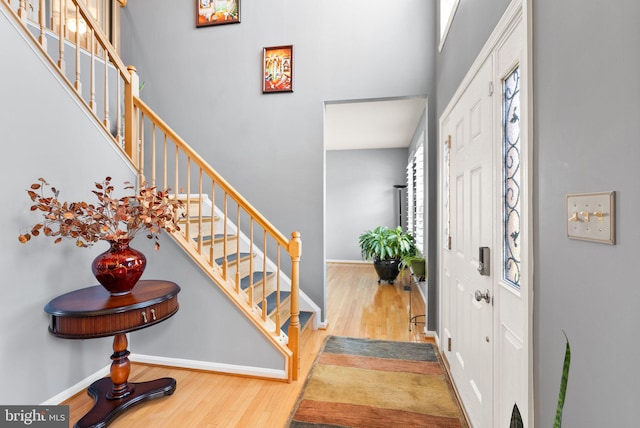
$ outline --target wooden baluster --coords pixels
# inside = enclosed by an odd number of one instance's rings
[[[116,84],[116,114],[115,139],[118,144],[120,148],[124,150],[124,142],[121,136],[122,136],[121,129],[123,125],[123,121],[121,104],[122,100],[121,89],[121,77],[120,73],[117,68],[115,72]]]
[[[236,286],[236,293],[239,293],[240,277],[240,246],[239,242],[240,240],[241,212],[241,208],[240,203],[236,202],[237,206],[236,223],[236,260],[237,266],[235,278]]]
[[[215,223],[214,221],[216,213],[215,207],[216,205],[216,183],[212,177],[211,182],[211,237],[215,236]],[[215,265],[215,253],[213,244],[209,250],[210,255],[208,256],[211,261],[211,266]]]
[[[109,76],[109,56],[108,49],[104,48],[104,80],[104,115],[103,122],[107,130],[110,130],[109,107],[109,94],[108,90],[109,86],[108,84]]]
[[[181,190],[179,190],[178,171],[179,173],[179,149],[177,144],[175,144],[175,152],[174,157],[175,155],[174,180],[174,190],[176,194],[181,193]]]
[[[140,165],[142,159],[140,155],[141,147],[139,140],[136,136],[136,131],[138,127],[137,121],[138,117],[134,112],[134,103],[133,98],[139,96],[139,79],[134,66],[130,65],[126,67],[129,73],[129,83],[125,82],[124,95],[124,112],[125,116],[124,123],[124,151],[130,158],[133,164],[138,168],[139,174],[143,172]]]
[[[151,185],[154,186],[156,185],[156,158],[155,160],[156,152],[156,125],[154,121],[151,124]]]
[[[223,277],[226,281],[228,272],[227,249],[227,234],[228,226],[227,228],[228,210],[228,195],[226,191],[224,192],[223,211],[224,209],[223,218],[223,256],[222,254],[223,260]]]
[[[145,117],[144,113],[141,113],[139,123],[138,136],[137,143],[137,147],[138,173],[138,179],[139,183],[145,182],[144,175],[144,157],[145,135]]]
[[[299,308],[299,264],[301,256],[301,238],[299,232],[293,232],[289,245],[288,251],[291,258],[291,283],[290,306],[290,320],[288,336],[288,345],[293,353],[293,365],[292,370],[293,380],[297,380],[300,373],[299,335],[300,331]]]
[[[187,154],[186,165],[186,183],[187,205],[187,214],[186,231],[186,235],[188,241],[191,235],[190,230],[190,220],[192,215],[190,211],[191,207],[191,157]]]
[[[250,221],[249,252],[251,255],[249,262],[249,274],[250,272],[249,281],[249,299],[250,305],[253,305],[254,278],[253,274],[254,270],[254,260],[253,256],[254,248],[254,220],[251,216]],[[266,277],[262,279],[266,282]]]
[[[45,30],[46,21],[45,6],[45,0],[40,0],[39,3],[39,19],[38,17],[40,31],[38,41],[46,52],[47,46],[47,40]]]
[[[266,289],[267,267],[266,263],[267,259],[267,241],[268,237],[266,229],[263,229],[263,258],[262,256],[263,262],[262,270],[263,274],[262,277],[263,281],[262,288],[262,294],[261,298],[262,304],[262,319],[266,320],[267,316],[266,305]],[[275,334],[279,335],[278,331],[280,326],[276,326]]]
[[[20,0],[17,13],[22,22],[26,22],[26,21],[28,17],[27,4],[27,0]]]
[[[79,7],[76,3],[75,10],[75,20],[76,24],[75,33],[75,56],[76,78],[74,86],[79,95],[82,96],[81,90],[80,67],[80,20]]]
[[[65,71],[64,52],[64,46],[65,32],[64,30],[66,25],[65,22],[65,11],[66,1],[60,0],[59,21],[59,53],[58,66],[60,70],[64,75]]]
[[[198,238],[199,244],[198,253],[202,255],[202,249],[200,244],[203,239],[203,232],[202,234],[203,226],[203,215],[202,211],[203,193],[203,173],[202,168],[199,168],[198,187],[199,201],[200,201],[199,205],[198,214]],[[213,247],[214,242],[212,233],[210,239],[210,243]]]
[[[276,281],[276,322],[275,320],[276,328],[276,335],[280,335],[280,329],[281,321],[280,317],[281,301],[281,295],[280,297],[281,289],[281,246],[278,242],[277,247],[277,258]]]
[[[89,106],[91,110],[95,115],[96,112],[95,87],[95,43],[96,43],[94,30],[88,27],[88,32],[90,39],[90,99]]]
[[[52,9],[50,18],[49,29],[55,33],[57,29],[56,25],[59,21],[59,9],[54,8],[56,3],[54,3],[56,0],[51,0],[51,7]],[[58,8],[59,8],[60,2],[60,0],[57,0]]]
[[[166,189],[168,186],[168,181],[167,162],[167,158],[168,154],[167,149],[167,135],[165,132],[163,135],[163,189]],[[177,189],[173,189],[175,195],[176,193],[177,196]]]

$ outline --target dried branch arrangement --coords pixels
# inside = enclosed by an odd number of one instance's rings
[[[145,182],[137,192],[131,183],[125,182],[124,190],[134,190],[131,194],[118,198],[113,195],[115,189],[111,182],[111,177],[106,177],[104,181],[95,183],[95,190],[91,191],[97,198],[98,202],[94,205],[84,201],[76,202],[59,201],[59,190],[49,185],[45,179],[39,178],[37,183],[32,184],[27,192],[30,198],[34,203],[31,207],[31,211],[40,211],[45,219],[31,227],[30,231],[19,235],[19,242],[26,243],[33,237],[42,235],[55,238],[54,243],[59,243],[64,238],[74,239],[78,247],[88,247],[101,240],[110,241],[132,240],[139,230],[145,230],[147,238],[155,240],[155,249],[159,250],[159,235],[163,229],[169,233],[179,230],[180,209],[184,204],[170,193],[171,189],[157,190],[155,186],[147,186]]]

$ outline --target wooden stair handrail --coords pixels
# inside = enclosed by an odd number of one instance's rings
[[[134,99],[134,105],[137,107],[153,122],[182,150],[207,174],[216,181],[217,184],[245,209],[252,218],[256,219],[259,224],[273,236],[274,236],[281,245],[289,250],[290,245],[290,241],[277,229],[256,209],[241,195],[221,176],[174,131],[152,110],[137,96],[132,99]]]

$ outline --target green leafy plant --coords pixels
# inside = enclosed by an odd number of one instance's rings
[[[84,201],[76,202],[59,201],[59,190],[49,185],[45,179],[39,178],[37,183],[32,184],[27,192],[30,198],[34,203],[31,207],[31,211],[39,211],[44,217],[43,221],[32,226],[28,232],[19,235],[19,242],[26,243],[33,237],[42,235],[55,238],[54,243],[59,243],[64,238],[75,239],[77,247],[89,247],[99,240],[116,241],[131,240],[140,229],[146,231],[148,239],[155,239],[155,249],[159,249],[159,235],[163,229],[170,233],[179,230],[179,210],[182,206],[182,202],[169,194],[171,189],[157,190],[155,186],[142,186],[137,192],[118,198],[113,195],[115,189],[111,182],[111,178],[107,177],[102,183],[95,183],[95,190],[91,190],[99,202],[95,205]],[[134,186],[125,181],[125,190],[134,190]]]
[[[403,273],[405,269],[410,268],[413,274],[419,277],[426,277],[426,260],[420,251],[416,249],[413,254],[406,254],[401,257],[399,267]]]
[[[565,353],[561,380],[559,393],[556,414],[554,424],[554,428],[560,428],[562,424],[562,417],[564,404],[565,400],[568,381],[571,358],[571,353],[570,344],[566,334],[563,329],[563,333],[565,337],[566,343]]]
[[[510,423],[510,428],[524,428],[524,426],[522,418],[518,408],[517,404],[514,403]]]
[[[570,344],[565,332],[563,331],[564,337],[565,335],[566,345],[561,379],[556,412],[554,423],[554,428],[561,428],[562,424],[562,417],[568,381],[571,358],[571,353]],[[510,428],[521,428],[524,426],[517,404],[514,404],[511,417]]]
[[[362,256],[366,260],[384,260],[401,259],[406,256],[415,255],[417,250],[414,244],[413,236],[408,232],[404,232],[401,227],[390,229],[384,226],[379,226],[371,230],[367,230],[359,236],[359,244]]]

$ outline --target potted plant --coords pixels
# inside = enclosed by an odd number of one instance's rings
[[[412,274],[416,276],[420,280],[424,280],[426,277],[426,259],[417,248],[413,254],[407,254],[400,258],[400,270],[403,271],[408,268],[410,269]]]
[[[374,266],[379,277],[378,284],[383,280],[393,284],[399,273],[400,261],[404,257],[415,254],[416,249],[412,235],[408,232],[403,231],[400,226],[394,229],[390,229],[384,226],[379,226],[373,229],[363,232],[359,237],[359,245],[363,259],[368,260],[373,260]]]
[[[170,194],[170,189],[157,190],[155,186],[148,186],[144,184],[136,191],[131,183],[125,182],[124,190],[132,190],[132,193],[118,198],[113,195],[114,187],[111,183],[111,178],[107,177],[102,183],[95,183],[95,189],[91,191],[96,197],[98,202],[94,205],[84,201],[76,202],[59,201],[58,197],[60,192],[41,177],[37,183],[32,184],[27,192],[33,204],[30,210],[42,213],[43,221],[32,226],[29,231],[19,235],[19,242],[26,243],[33,237],[42,235],[54,238],[56,244],[66,238],[74,240],[77,247],[87,248],[99,241],[107,241],[111,248],[97,257],[92,264],[92,271],[98,281],[113,295],[125,294],[131,291],[142,274],[146,264],[146,258],[142,253],[130,247],[129,243],[139,231],[144,231],[146,237],[155,241],[155,250],[159,249],[159,235],[163,229],[170,233],[180,230],[178,224],[182,202]]]

